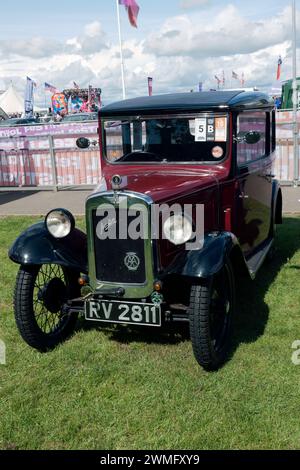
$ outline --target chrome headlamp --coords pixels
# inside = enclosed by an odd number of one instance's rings
[[[45,224],[47,229],[51,235],[55,238],[60,239],[64,238],[69,235],[75,226],[75,221],[73,216],[68,210],[64,209],[57,209],[50,211],[47,215],[45,219]]]
[[[165,236],[169,241],[175,245],[181,245],[191,240],[193,233],[193,229],[192,222],[182,214],[174,214],[167,219],[164,223],[163,227],[163,231]]]

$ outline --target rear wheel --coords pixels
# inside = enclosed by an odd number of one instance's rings
[[[233,270],[230,262],[228,261],[221,271],[208,280],[198,285],[193,285],[191,289],[189,314],[190,332],[194,354],[197,361],[205,370],[217,370],[226,360],[230,344],[232,319],[235,308],[235,290]]]
[[[21,266],[19,270],[16,282],[14,298],[14,308],[16,321],[19,332],[25,341],[32,347],[42,351],[46,351],[53,348],[66,339],[74,330],[78,315],[66,313],[64,307],[67,301],[80,295],[80,289],[77,281],[79,276],[74,272],[60,266],[49,264],[51,265],[31,266]]]

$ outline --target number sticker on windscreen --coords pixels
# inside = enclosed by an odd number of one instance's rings
[[[206,142],[207,140],[207,119],[205,118],[199,118],[195,119],[195,141],[198,142]]]
[[[209,141],[214,142],[227,142],[227,117],[209,117],[207,118],[195,118],[195,129],[194,133],[196,142],[205,142]]]
[[[215,119],[215,140],[218,142],[226,142],[227,138],[227,118],[225,117],[219,117]]]

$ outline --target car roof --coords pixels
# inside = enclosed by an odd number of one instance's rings
[[[165,114],[169,112],[189,112],[205,110],[219,110],[229,109],[233,110],[265,108],[274,108],[274,102],[267,94],[260,92],[247,92],[239,90],[224,91],[200,92],[171,94],[159,95],[134,98],[113,103],[102,108],[100,112],[101,116],[125,116],[140,113],[144,115],[151,114]]]
[[[3,126],[9,126],[13,124],[25,124],[31,121],[34,122],[36,122],[36,119],[22,118],[9,118],[9,119],[1,121],[0,120],[0,125]]]
[[[10,118],[6,121],[11,121],[9,122],[14,121],[14,122],[21,121],[28,121],[37,119],[35,118],[27,118],[23,117],[25,118]]]
[[[97,116],[97,113],[93,112],[89,112],[91,113],[79,113],[69,114],[64,117],[64,119],[69,118],[87,117],[90,117],[96,114]]]
[[[95,112],[80,112],[78,113],[71,113],[66,115],[65,117],[72,116],[88,116],[92,114],[95,114]]]

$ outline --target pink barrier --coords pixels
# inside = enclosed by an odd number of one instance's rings
[[[293,111],[283,111],[279,110],[276,114],[276,121],[278,125],[282,124],[291,123],[293,120]],[[297,114],[297,120],[300,124],[300,111],[298,111]]]
[[[64,135],[62,136],[73,135],[97,135],[98,122],[82,122],[65,124],[61,123],[52,123],[37,125],[30,126],[4,127],[0,127],[0,138],[16,138],[27,137],[46,136],[50,135],[55,136]]]
[[[294,160],[293,137],[293,111],[278,111],[276,115],[276,121],[277,125],[276,132],[277,142],[277,146],[275,166],[275,173],[277,178],[281,181],[294,181]],[[300,112],[298,112],[297,116],[298,126],[300,123]]]
[[[59,124],[49,124],[34,126],[23,126],[12,128],[0,128],[0,187],[42,187],[84,185],[95,185],[99,182],[101,174],[100,151],[97,145],[86,150],[81,150],[76,147],[76,138],[86,136],[93,141],[99,141],[97,132],[98,122],[86,123]]]
[[[59,185],[80,185],[85,184],[90,185],[94,185],[98,183],[100,179],[100,171],[99,150],[89,151],[90,152],[78,151],[75,156],[74,152],[56,151],[56,162],[57,180]]]
[[[24,151],[0,153],[1,164],[0,167],[0,186],[8,187],[27,186],[55,186],[55,176],[57,186],[82,185],[94,185],[99,182],[101,174],[100,169],[99,150],[87,151],[55,151],[55,162],[56,166],[54,175],[50,154],[46,151],[34,152]]]

